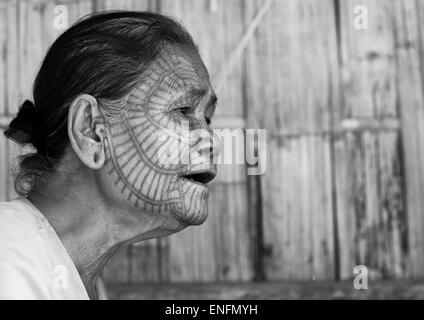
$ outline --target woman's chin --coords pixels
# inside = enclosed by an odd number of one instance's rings
[[[205,222],[207,218],[208,214],[208,204],[209,188],[206,184],[194,183],[189,181],[185,181],[182,185],[183,203],[184,201],[183,210],[184,208],[183,217],[186,222],[191,225],[199,225]]]
[[[208,200],[209,190],[207,186],[195,186],[195,188],[191,188],[191,192],[187,192],[190,188],[184,188],[183,184],[182,193],[183,197],[182,198],[179,205],[175,206],[172,211],[173,216],[182,224],[185,226],[196,225],[200,225],[205,222],[208,216],[208,207],[207,202]]]
[[[195,225],[199,225],[203,224],[206,220],[208,216],[208,210],[206,202],[204,205],[200,207],[193,210],[187,211],[173,211],[172,213],[175,218],[181,225],[184,228],[188,226]]]

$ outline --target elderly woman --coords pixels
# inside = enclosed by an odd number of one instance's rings
[[[137,12],[110,12],[91,16],[75,24],[58,38],[50,48],[42,64],[34,84],[34,103],[25,101],[4,135],[23,145],[30,144],[37,150],[21,157],[15,187],[21,198],[0,204],[0,299],[79,299],[98,298],[98,276],[108,259],[119,249],[132,243],[177,232],[190,225],[202,224],[207,215],[208,182],[214,178],[216,170],[212,160],[214,152],[212,139],[205,139],[205,135],[212,136],[209,123],[216,106],[216,98],[206,69],[190,36],[183,27],[171,19],[157,14]]]

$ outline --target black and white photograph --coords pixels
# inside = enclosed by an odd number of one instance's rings
[[[424,0],[0,0],[0,300],[115,300],[162,301],[150,306],[162,319],[205,318],[242,316],[266,319],[260,300],[424,300]]]

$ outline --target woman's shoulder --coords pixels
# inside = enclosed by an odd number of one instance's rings
[[[12,299],[16,298],[31,299],[44,296],[45,288],[35,280],[41,278],[40,267],[40,258],[38,254],[36,236],[38,230],[31,212],[20,198],[9,202],[0,202],[0,299]]]
[[[15,200],[7,202],[0,202],[0,248],[6,244],[8,240],[13,241],[16,245],[21,244],[27,244],[32,241],[37,231],[37,224],[32,213],[25,204],[25,199],[19,198]]]

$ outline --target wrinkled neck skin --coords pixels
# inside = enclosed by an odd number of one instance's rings
[[[168,235],[167,228],[171,230],[176,228],[159,217],[142,214],[132,215],[130,220],[125,212],[120,213],[121,209],[113,206],[101,192],[93,172],[81,164],[76,168],[67,168],[67,170],[58,170],[46,185],[35,186],[28,196],[29,200],[41,211],[55,231],[66,249],[78,271],[90,298],[97,299],[97,294],[94,285],[99,274],[108,260],[116,251],[125,246],[138,241]],[[78,163],[75,158],[69,162]],[[120,215],[126,218],[119,219]]]

